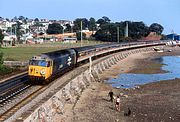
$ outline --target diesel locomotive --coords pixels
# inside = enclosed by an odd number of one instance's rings
[[[61,50],[45,53],[42,54],[38,56],[33,56],[31,60],[29,62],[28,75],[31,81],[38,81],[49,82],[53,76],[55,76],[60,73],[65,71],[74,67],[77,61],[77,55],[74,49],[64,49],[66,50]]]

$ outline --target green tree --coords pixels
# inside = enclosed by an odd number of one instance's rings
[[[18,21],[18,18],[16,16],[12,19],[15,21]]]
[[[110,21],[111,21],[108,17],[104,16],[103,15],[102,20],[103,18],[106,23],[110,23]]]
[[[95,37],[97,40],[107,41],[116,42],[117,42],[117,34],[118,36],[117,31],[117,27],[119,27],[119,31],[118,34],[119,32],[119,37],[122,37],[123,35],[123,29],[119,23],[108,23],[101,25],[101,28],[96,32]]]
[[[66,26],[65,32],[69,32],[70,33],[72,29],[71,25],[69,24],[64,25]]]
[[[39,19],[37,18],[34,19],[35,22],[39,22]]]
[[[81,32],[77,32],[76,34],[77,40],[81,40]],[[82,33],[82,39],[85,40],[86,38],[86,34],[84,33]]]
[[[96,32],[95,37],[98,40],[106,41],[117,42],[117,37],[118,33],[120,38],[122,40],[120,41],[129,40],[133,40],[131,39],[136,40],[141,39],[143,37],[147,36],[149,34],[149,30],[148,26],[147,26],[142,22],[134,22],[126,21],[124,22],[108,23],[106,22],[100,26],[100,29]],[[124,38],[124,34],[125,30],[126,22],[128,22],[129,27],[128,28],[129,38]],[[117,32],[117,27],[119,28],[119,32]]]
[[[17,20],[16,24],[13,24],[12,27],[12,31],[15,35],[16,34],[17,39],[18,43],[22,43],[20,39],[20,38],[22,35],[21,27],[22,23],[18,21]]]
[[[106,24],[105,20],[101,18],[102,19],[99,19],[95,22],[98,24],[101,26],[101,25]]]
[[[3,42],[4,36],[1,29],[0,30],[0,48],[2,46]]]
[[[163,31],[164,30],[163,26],[157,23],[154,23],[150,25],[149,30],[149,31],[154,32],[155,32],[160,35]]]
[[[22,36],[21,28],[22,22],[21,24],[18,20],[16,25],[15,23],[15,29],[17,30],[15,30],[18,43],[22,43],[20,39],[21,35]]]
[[[18,19],[23,21],[25,18],[24,16],[19,16],[19,18]]]
[[[74,22],[73,31],[75,32],[79,32],[81,29],[81,20],[82,22],[82,28],[84,31],[87,27],[88,29],[88,24],[89,24],[88,20],[85,18],[77,18]]]
[[[95,19],[91,17],[89,20],[89,30],[91,31],[95,31],[96,29],[96,20]]]
[[[49,24],[47,31],[48,34],[58,34],[63,33],[63,28],[60,24],[56,23],[51,23],[53,24]]]
[[[131,37],[133,39],[138,40],[136,39],[141,39],[142,37],[146,37],[149,33],[149,27],[144,24],[144,22],[128,22],[128,32],[129,30],[128,34],[129,32],[129,37]],[[126,23],[125,21],[124,25]]]
[[[103,18],[98,19],[96,23],[99,24],[100,24],[100,26],[104,24],[110,23],[111,20],[107,17],[105,16],[101,17]]]

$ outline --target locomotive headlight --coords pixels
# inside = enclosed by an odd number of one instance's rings
[[[45,69],[42,69],[40,72],[41,75],[45,75],[46,71],[45,73]]]

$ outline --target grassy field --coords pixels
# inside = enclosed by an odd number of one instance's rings
[[[37,55],[42,53],[47,52],[63,49],[72,47],[76,47],[81,46],[81,43],[79,42],[74,44],[66,43],[67,44],[60,42],[52,42],[54,43],[37,44],[30,44],[32,45],[27,44],[17,45],[14,47],[12,47],[0,48],[0,51],[3,52],[4,56],[3,55],[4,60],[11,60],[24,61],[28,61],[32,56]],[[95,41],[83,41],[82,45],[84,46],[89,45],[94,45],[102,43],[103,42]]]

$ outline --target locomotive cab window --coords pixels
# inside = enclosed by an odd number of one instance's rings
[[[50,67],[50,61],[40,60],[30,60],[29,64],[32,65],[37,66]]]
[[[43,60],[41,60],[38,62],[38,66],[41,66],[46,67],[47,66],[47,62]]]

